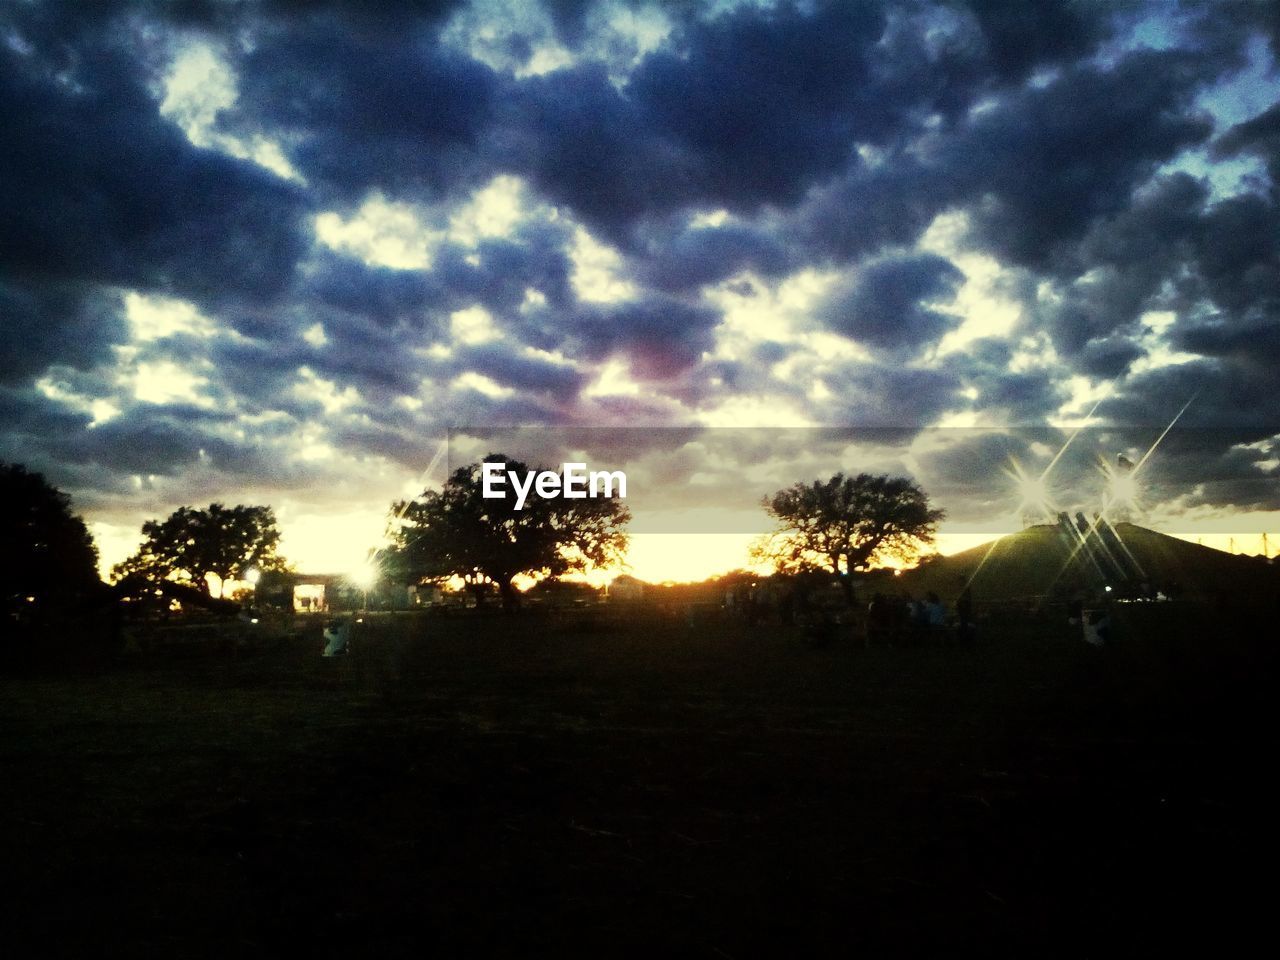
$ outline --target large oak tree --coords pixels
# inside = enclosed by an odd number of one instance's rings
[[[797,483],[763,499],[764,508],[778,523],[777,529],[755,546],[755,559],[771,562],[780,573],[828,572],[840,578],[848,598],[853,599],[849,575],[890,559],[910,560],[934,540],[937,523],[945,517],[944,511],[932,508],[924,491],[907,478],[862,474],[853,477],[838,473],[827,480]]]
[[[398,521],[386,562],[388,573],[405,582],[443,581],[458,576],[481,597],[488,584],[495,584],[507,609],[516,605],[518,594],[513,582],[517,576],[553,577],[603,566],[621,558],[628,541],[624,528],[631,514],[621,501],[609,498],[530,497],[519,511],[510,483],[504,486],[501,498],[486,498],[482,496],[481,462],[455,469],[440,491],[427,490],[415,501],[395,503],[392,510]],[[485,462],[505,464],[507,470],[523,475],[530,469],[523,463],[491,453]]]
[[[211,594],[208,575],[212,574],[221,582],[243,578],[252,567],[263,572],[286,569],[287,564],[276,552],[280,536],[273,511],[269,507],[237,505],[229,508],[214,502],[206,510],[182,506],[163,521],[149,520],[141,527],[145,539],[138,552],[112,569],[117,581],[133,575],[148,580],[171,580],[191,585]]]
[[[30,472],[20,465],[0,463],[0,614],[7,620],[21,622],[35,621],[50,613],[65,612],[67,607],[102,587],[97,572],[98,553],[83,520],[71,512],[69,497],[47,483],[41,474]]]

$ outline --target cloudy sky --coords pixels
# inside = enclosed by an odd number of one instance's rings
[[[1189,399],[1191,406],[1147,465],[1142,518],[1159,529],[1254,536],[1280,518],[1280,5],[1264,2],[675,2],[548,0],[368,4],[295,0],[61,3],[30,1],[0,7],[0,458],[27,464],[70,493],[112,562],[136,545],[142,520],[215,500],[274,505],[299,565],[334,569],[378,539],[389,501],[414,492],[446,436],[452,458],[483,450],[498,427],[531,426],[548,457],[571,451],[632,472],[637,516],[671,543],[711,529],[709,503],[749,509],[771,488],[841,469],[911,472],[949,513],[951,534],[992,532],[1016,510],[1010,462],[1037,476],[1078,425],[1077,468],[1053,477],[1055,504],[1085,504],[1098,493],[1097,456],[1139,458]]]

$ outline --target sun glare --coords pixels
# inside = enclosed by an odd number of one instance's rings
[[[1116,474],[1111,477],[1109,488],[1110,492],[1109,502],[1119,506],[1130,506],[1134,504],[1137,498],[1138,486],[1136,478],[1131,474]]]
[[[372,560],[366,560],[358,563],[348,571],[347,577],[353,584],[361,589],[368,590],[373,586],[377,579],[378,571]]]
[[[629,573],[648,582],[676,581],[681,582],[698,581],[739,569],[747,568],[749,564],[749,547],[756,534],[748,533],[649,533],[632,535],[626,559]]]
[[[1020,501],[1016,511],[1018,515],[1051,517],[1055,512],[1050,496],[1046,474],[1038,476],[1028,474],[1015,459],[1005,472],[1014,482]]]

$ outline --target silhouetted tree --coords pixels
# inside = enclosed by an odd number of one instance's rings
[[[229,508],[215,502],[205,510],[182,506],[163,521],[149,520],[141,527],[145,539],[138,552],[113,568],[113,577],[118,580],[131,576],[152,580],[174,580],[211,593],[207,575],[212,574],[221,580],[241,579],[252,567],[264,572],[285,569],[287,564],[277,553],[279,535],[273,511],[269,507],[239,505]]]
[[[0,608],[6,621],[32,622],[51,612],[62,613],[102,586],[97,573],[98,553],[83,520],[71,512],[69,497],[47,483],[41,474],[28,472],[23,466],[0,463]]]
[[[771,562],[781,573],[798,574],[822,570],[839,577],[849,601],[853,600],[850,574],[891,558],[909,561],[933,541],[937,523],[944,518],[944,511],[931,508],[924,492],[909,479],[861,474],[850,478],[839,472],[829,479],[796,484],[763,499],[764,508],[778,523],[778,529],[753,546],[754,559]]]
[[[456,469],[440,491],[425,491],[418,500],[393,504],[393,512],[400,520],[384,565],[391,575],[404,582],[441,581],[460,576],[480,601],[490,584],[496,584],[506,609],[514,607],[519,597],[512,581],[519,575],[554,577],[573,571],[585,571],[618,560],[628,544],[624,527],[631,513],[619,500],[608,498],[566,499],[560,496],[545,498],[531,494],[521,510],[515,510],[516,495],[507,484],[502,498],[485,499],[482,494],[480,462]],[[507,469],[523,475],[529,469],[524,463],[491,453],[485,461],[506,463]]]

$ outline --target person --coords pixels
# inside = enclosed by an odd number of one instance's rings
[[[914,645],[923,641],[928,628],[928,612],[924,600],[918,600],[908,593],[904,596],[903,607],[903,634],[905,642],[910,645]]]
[[[929,592],[926,599],[925,610],[928,625],[931,630],[940,630],[945,626],[946,616],[946,609],[936,592]]]
[[[873,645],[886,642],[890,629],[891,613],[888,602],[882,593],[877,592],[873,596],[868,608],[867,635],[867,645]]]
[[[957,601],[956,606],[958,625],[958,639],[962,642],[967,642],[973,639],[972,612],[972,598],[970,586],[966,585],[963,589]]]
[[[1081,623],[1083,618],[1083,608],[1084,598],[1082,593],[1077,590],[1071,597],[1068,603],[1068,622],[1070,626],[1075,626]]]
[[[778,613],[781,624],[790,625],[794,623],[795,615],[795,597],[793,588],[787,587],[782,592],[777,602]]]
[[[1093,646],[1104,647],[1111,642],[1111,626],[1108,612],[1104,609],[1093,609],[1086,612],[1085,617],[1085,641]]]
[[[326,644],[321,656],[328,657],[341,656],[348,653],[352,629],[352,623],[350,617],[339,617],[332,620],[325,625],[323,634]]]

